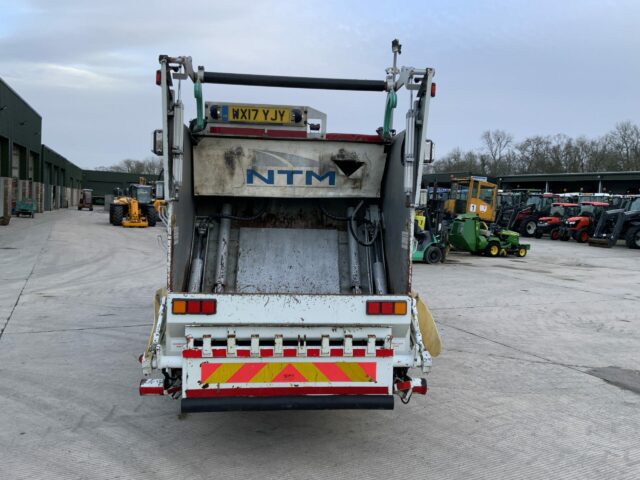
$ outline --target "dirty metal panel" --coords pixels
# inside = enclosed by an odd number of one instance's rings
[[[338,232],[334,230],[303,229],[249,228],[240,228],[236,289],[240,293],[295,293],[340,294],[340,287],[338,260]]]
[[[386,157],[383,145],[349,142],[338,142],[314,140],[271,140],[236,138],[209,138],[203,138],[193,147],[194,195],[264,197],[296,198],[361,197],[379,198]]]

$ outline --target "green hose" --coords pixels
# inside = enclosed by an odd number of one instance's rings
[[[205,125],[203,108],[202,91],[202,86],[199,78],[194,84],[194,95],[196,100],[197,114],[197,119],[196,124],[195,131],[200,131],[204,129]]]
[[[397,95],[395,91],[391,89],[388,93],[386,103],[384,120],[382,137],[388,140],[391,136],[391,126],[393,118],[393,111],[397,105]]]

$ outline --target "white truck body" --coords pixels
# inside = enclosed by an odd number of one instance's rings
[[[154,325],[149,343],[141,359],[146,377],[140,384],[140,394],[168,394],[180,399],[183,412],[241,410],[362,408],[393,408],[395,394],[407,401],[413,393],[426,393],[426,380],[409,378],[408,369],[418,367],[428,373],[432,362],[419,326],[416,299],[411,294],[411,253],[413,242],[413,208],[419,196],[421,175],[426,153],[426,122],[429,98],[433,93],[431,69],[395,69],[384,82],[231,75],[192,71],[190,57],[162,57],[158,80],[163,92],[163,131],[154,144],[163,143],[165,174],[168,276],[166,290],[158,295]],[[327,134],[325,116],[308,107],[243,106],[206,102],[207,110],[187,129],[182,126],[182,102],[176,98],[171,82],[189,77],[196,83],[196,99],[200,83],[232,83],[311,88],[387,90],[395,98],[395,91],[405,85],[417,94],[407,115],[408,131],[395,136],[388,125],[380,135]],[[262,121],[240,121],[237,112],[263,112]],[[312,115],[324,123],[319,129],[308,124]]]

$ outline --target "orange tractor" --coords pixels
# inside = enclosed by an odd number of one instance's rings
[[[536,239],[543,237],[543,235],[548,234],[552,240],[557,240],[560,235],[560,229],[567,218],[578,215],[580,209],[580,205],[576,203],[570,203],[555,202],[551,206],[548,216],[540,217],[538,220],[534,235]]]
[[[580,243],[586,243],[592,235],[599,220],[602,214],[611,207],[608,202],[604,202],[589,201],[587,202],[580,202],[580,211],[577,216],[567,218],[559,229],[558,236],[559,240],[567,241],[571,238]]]

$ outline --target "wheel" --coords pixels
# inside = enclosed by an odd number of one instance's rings
[[[580,243],[586,243],[589,239],[589,233],[586,228],[585,230],[584,228],[575,233],[575,237],[576,241]]]
[[[93,206],[90,206],[89,209],[89,211],[93,211]]]
[[[11,216],[0,216],[0,225],[4,226],[9,224]]]
[[[435,245],[430,245],[425,252],[424,257],[424,261],[429,264],[433,264],[438,263],[442,261],[442,252],[439,247]]]
[[[122,225],[122,223],[124,216],[124,207],[121,205],[116,205],[114,206],[113,215],[113,225],[118,226]]]
[[[551,230],[550,234],[550,238],[553,240],[558,240],[560,236],[560,232],[558,228],[554,228],[556,229]]]
[[[570,233],[567,230],[560,235],[560,240],[563,241],[569,241],[571,237]]]
[[[114,204],[110,204],[109,209],[109,223],[113,225],[114,225],[114,212],[115,206]]]
[[[496,257],[500,254],[500,250],[501,250],[498,242],[492,241],[494,242],[490,242],[486,249],[486,254],[491,257]]]
[[[148,225],[152,227],[156,225],[157,218],[157,214],[155,209],[153,206],[149,206],[146,213]]]
[[[521,246],[520,246],[517,251],[516,254],[517,257],[525,257],[527,254],[527,249]]]
[[[81,205],[78,205],[77,209],[80,211],[81,209],[82,211],[82,209]]]
[[[625,239],[627,247],[633,249],[640,249],[640,225],[629,228],[627,232]]]
[[[543,234],[539,229],[536,229],[535,234],[534,232],[534,237],[538,239],[542,238]]]
[[[523,221],[520,233],[526,237],[530,237],[534,235],[536,231],[537,227],[537,219],[534,217],[528,217]]]

